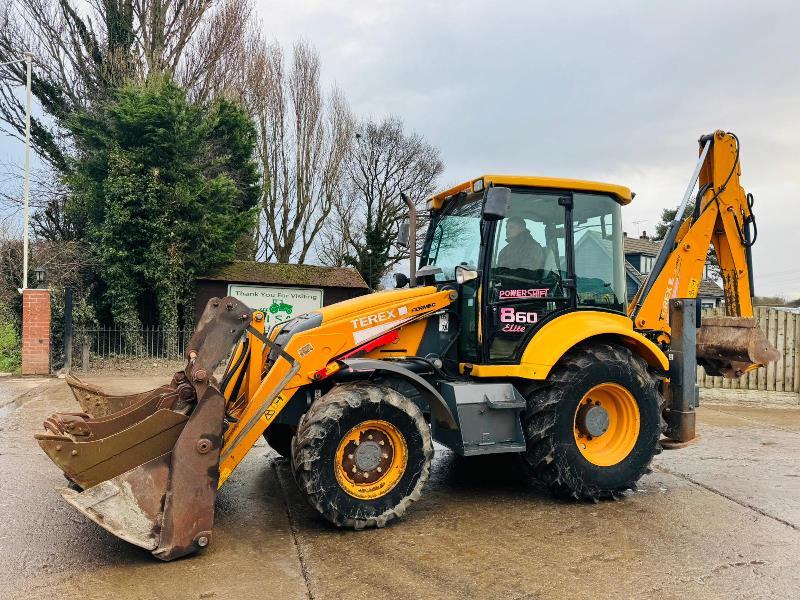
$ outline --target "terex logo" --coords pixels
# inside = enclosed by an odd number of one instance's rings
[[[379,324],[389,320],[397,318],[397,315],[407,315],[408,309],[404,306],[397,309],[392,309],[356,319],[352,320],[353,327],[357,329]]]

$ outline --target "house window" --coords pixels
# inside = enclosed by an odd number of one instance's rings
[[[654,257],[642,255],[640,259],[640,269],[639,269],[642,274],[649,274],[653,267]]]

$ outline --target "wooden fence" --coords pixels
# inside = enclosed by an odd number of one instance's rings
[[[727,379],[706,375],[702,367],[698,367],[697,378],[700,387],[707,388],[737,389],[800,393],[800,310],[770,307],[755,307],[755,316],[770,342],[781,352],[783,358],[767,367],[755,370],[738,379]],[[704,315],[725,314],[721,309],[704,310]]]

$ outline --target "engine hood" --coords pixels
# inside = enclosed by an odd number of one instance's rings
[[[434,294],[438,291],[434,286],[423,286],[411,288],[380,291],[347,300],[321,308],[313,312],[321,315],[323,324],[327,324],[340,320],[350,320],[365,313],[376,312],[400,302],[408,301]]]

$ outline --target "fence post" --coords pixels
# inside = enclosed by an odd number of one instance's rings
[[[798,401],[800,404],[800,312],[795,317],[795,346],[794,369],[794,391],[798,393]]]
[[[83,339],[82,349],[81,364],[82,369],[84,372],[89,370],[90,364],[90,343],[89,336],[85,335]]]
[[[64,363],[63,372],[69,374],[72,364],[73,328],[73,299],[72,288],[66,286],[64,301]]]

